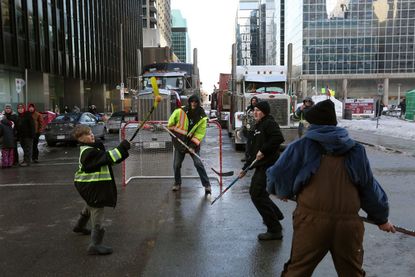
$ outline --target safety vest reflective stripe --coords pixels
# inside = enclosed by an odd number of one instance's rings
[[[180,116],[179,125],[176,125],[176,126],[184,131],[186,130],[185,125],[186,116],[185,112],[181,109],[180,110]]]
[[[100,171],[98,172],[88,173],[84,173],[86,172],[82,171],[82,167],[81,158],[84,151],[89,148],[94,148],[90,146],[81,146],[81,149],[79,161],[79,168],[75,175],[74,181],[79,182],[89,182],[106,181],[110,181],[112,180],[110,170],[109,172],[109,168],[107,165],[101,166]]]
[[[75,177],[75,181],[80,182],[87,182],[104,181],[108,181],[112,180],[110,172],[106,172],[102,171],[102,167],[100,172],[92,173],[85,173],[81,171],[82,172],[76,172]],[[107,166],[102,166],[105,168],[106,167],[108,170],[108,167]]]
[[[121,159],[122,157],[121,153],[120,152],[117,148],[114,149],[109,151],[110,156],[114,163]]]
[[[176,127],[172,127],[174,128],[169,128],[172,130],[180,134],[185,135],[188,133],[184,130],[180,129]]]

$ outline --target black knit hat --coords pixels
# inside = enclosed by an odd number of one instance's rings
[[[200,101],[200,97],[199,99],[198,95],[195,94],[191,95],[188,99],[188,103],[190,107],[190,103],[193,101],[197,101],[197,102],[199,106],[201,105]]]
[[[271,114],[270,113],[270,106],[268,102],[266,101],[261,101],[257,103],[255,107],[262,111],[265,115]]]
[[[310,124],[325,125],[337,125],[337,121],[336,116],[334,103],[329,99],[325,100],[318,103],[305,112],[305,118]]]

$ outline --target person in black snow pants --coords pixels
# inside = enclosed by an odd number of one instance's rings
[[[249,167],[254,160],[256,160],[253,166],[255,172],[252,178],[250,186],[250,195],[253,203],[263,219],[263,223],[267,226],[267,232],[258,235],[258,240],[278,240],[282,239],[282,227],[279,221],[284,218],[283,214],[273,201],[269,198],[269,194],[266,190],[266,170],[276,162],[279,156],[279,150],[280,144],[284,142],[284,138],[281,132],[278,124],[270,114],[270,107],[268,101],[260,101],[254,109],[254,115],[256,123],[254,136],[249,157],[238,176],[242,179],[245,175],[245,169]]]

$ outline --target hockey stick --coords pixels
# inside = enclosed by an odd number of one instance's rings
[[[394,225],[393,225],[396,231],[407,235],[414,236],[415,236],[415,231],[413,230],[408,229],[400,226]],[[364,222],[376,225],[373,221],[370,220],[365,217],[360,216],[360,217]]]
[[[239,179],[241,179],[238,174],[238,177],[233,180],[225,189],[225,190],[220,193],[219,196],[214,199],[211,204],[212,205],[220,198],[222,197],[224,193],[230,189]],[[243,171],[245,174],[257,161],[256,159],[244,170]]]
[[[170,130],[165,126],[161,124],[162,128],[165,130],[175,139],[182,145],[192,154],[198,158],[202,163],[207,163],[207,161],[203,159],[196,153],[186,144],[180,139]],[[210,167],[214,173],[215,173],[220,176],[232,176],[234,173],[234,171],[224,172],[219,172],[212,167]]]
[[[153,89],[154,95],[154,100],[153,105],[149,112],[142,123],[141,123],[132,136],[129,141],[130,142],[135,138],[138,133],[149,119],[154,110],[157,108],[159,102],[162,100],[160,94],[159,96],[159,91],[156,78],[155,77],[151,77],[150,80]]]
[[[415,236],[415,231],[413,230],[408,229],[397,225],[393,225],[396,231],[407,235],[414,236]],[[374,221],[368,219],[367,217],[359,216],[362,221],[370,224],[377,225]],[[290,199],[289,200],[296,202],[296,199],[294,198]]]

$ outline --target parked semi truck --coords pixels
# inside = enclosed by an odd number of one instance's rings
[[[196,94],[200,97],[200,90],[199,71],[197,65],[197,50],[194,48],[194,63],[156,63],[143,66],[143,73],[141,77],[142,81],[137,99],[137,108],[139,121],[144,119],[153,105],[154,99],[153,91],[150,80],[153,76],[156,78],[160,94],[162,100],[152,114],[149,121],[167,121],[174,110],[179,106],[187,105],[187,100],[191,95]],[[149,136],[143,140],[148,141],[142,148],[165,148],[171,145],[171,140],[167,132],[144,126],[141,136]]]
[[[243,149],[246,143],[246,127],[245,111],[250,102],[251,98],[255,96],[261,101],[265,100],[269,102],[271,109],[271,114],[279,125],[286,139],[286,142],[294,139],[295,130],[291,124],[290,119],[290,113],[291,97],[286,93],[287,85],[287,72],[286,67],[282,66],[268,65],[260,65],[256,66],[236,66],[233,72],[233,87],[231,95],[231,101],[230,114],[228,122],[228,133],[232,138],[237,150]]]
[[[211,110],[216,110],[216,117],[219,123],[221,124],[222,128],[227,128],[227,124],[229,120],[230,109],[231,105],[231,94],[230,86],[231,80],[231,74],[220,73],[219,78],[219,84],[218,82],[219,87],[215,89],[211,96]]]

